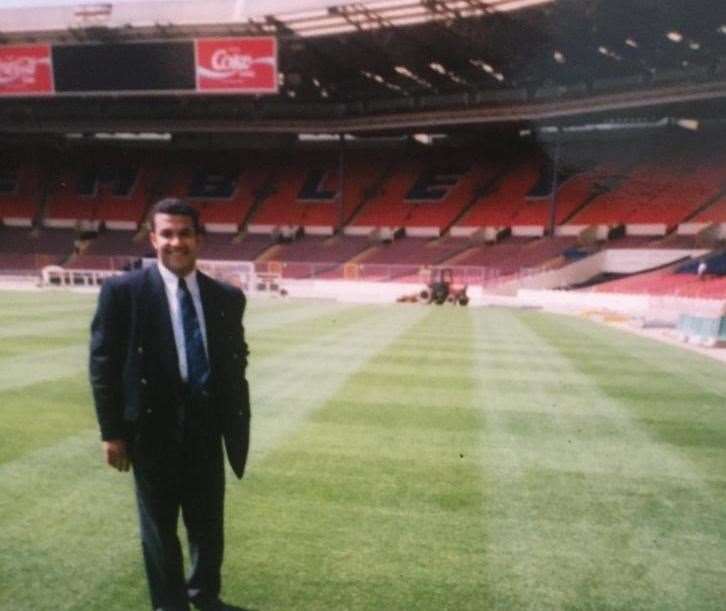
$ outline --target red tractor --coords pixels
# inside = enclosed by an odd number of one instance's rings
[[[438,305],[442,305],[446,303],[456,304],[466,306],[469,301],[467,294],[467,285],[454,283],[453,273],[451,268],[431,268],[427,288],[421,292],[421,298],[429,303],[434,303]]]

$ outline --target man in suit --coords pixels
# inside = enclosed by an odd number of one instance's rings
[[[201,611],[216,611],[226,608],[219,598],[223,543],[224,469],[222,439],[231,467],[239,479],[243,476],[249,445],[249,393],[245,373],[248,353],[242,323],[245,300],[242,291],[216,281],[195,269],[201,239],[198,212],[183,200],[168,198],[157,203],[151,211],[151,242],[157,254],[156,265],[112,278],[103,283],[91,329],[90,377],[106,463],[120,471],[133,470],[141,531],[143,555],[153,609],[167,611],[188,611],[190,602]],[[181,549],[176,531],[180,508],[187,533],[191,568],[185,581]]]

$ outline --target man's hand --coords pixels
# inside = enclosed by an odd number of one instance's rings
[[[122,472],[128,471],[130,467],[130,461],[127,450],[127,442],[122,439],[117,439],[102,442],[103,451],[105,456],[106,463],[110,466]]]

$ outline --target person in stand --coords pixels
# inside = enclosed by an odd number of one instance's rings
[[[249,448],[250,401],[245,373],[248,352],[242,322],[246,299],[241,291],[212,279],[195,268],[201,240],[198,212],[182,199],[169,198],[159,201],[150,212],[150,239],[158,257],[155,265],[111,278],[103,284],[91,327],[90,378],[106,464],[122,472],[133,469],[144,561],[153,609],[167,611],[188,611],[190,602],[201,611],[229,609],[220,599],[224,539],[223,520],[225,478],[223,444],[232,469],[239,479],[243,476]],[[189,543],[190,570],[185,580],[177,524],[180,510]]]

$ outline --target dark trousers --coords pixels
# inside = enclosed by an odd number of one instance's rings
[[[223,552],[224,469],[221,436],[213,421],[209,407],[202,401],[189,399],[179,430],[170,432],[168,438],[138,439],[133,451],[134,475],[144,561],[153,608],[177,611],[186,611],[189,607],[188,601],[200,602],[217,599],[220,592],[220,576]],[[187,534],[191,567],[188,577],[184,579],[182,552],[177,532],[177,525],[180,508]]]

